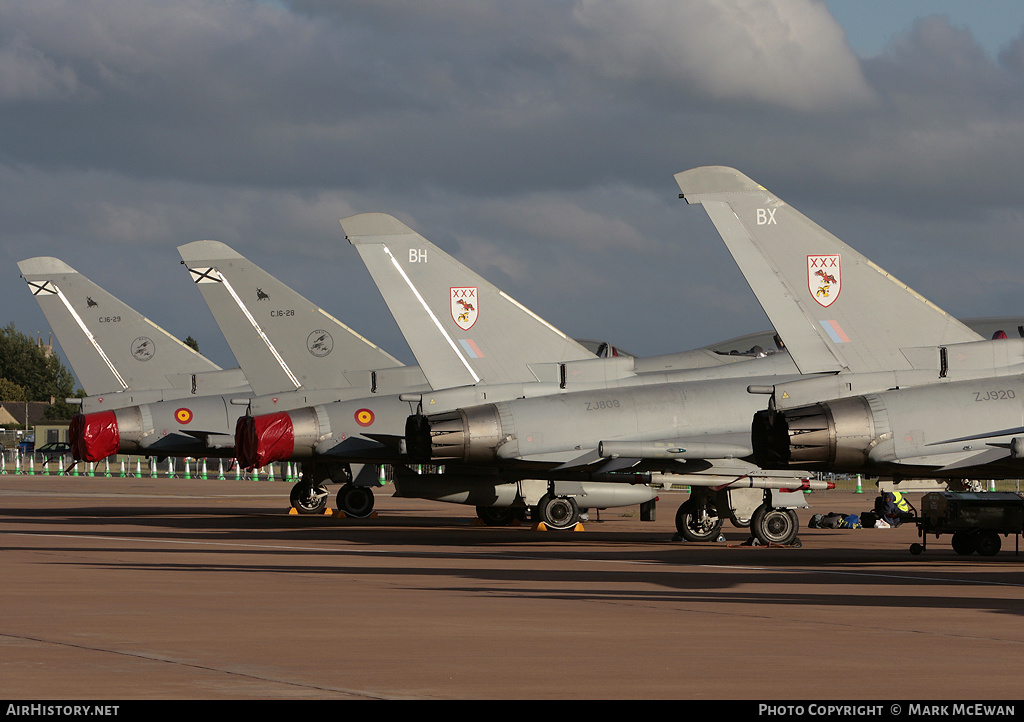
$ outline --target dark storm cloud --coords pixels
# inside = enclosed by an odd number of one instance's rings
[[[356,256],[342,238],[338,218],[355,212],[381,211],[395,214],[570,334],[605,337],[641,353],[665,352],[761,329],[766,322],[702,210],[679,202],[671,174],[700,164],[733,164],[950,311],[964,315],[1011,313],[1016,279],[985,289],[994,269],[1020,266],[1023,40],[994,57],[942,17],[927,18],[895,35],[885,52],[868,60],[856,58],[824,4],[813,0],[616,2],[611,0],[239,1],[36,0],[0,5],[0,209],[4,219],[4,257],[8,265],[32,255],[57,255],[170,329],[215,345],[219,335],[185,275],[175,273],[176,246],[202,237],[227,242],[375,341],[394,351],[401,338]],[[1,297],[19,326],[46,326],[25,289],[10,284]],[[168,319],[167,298],[180,300]]]

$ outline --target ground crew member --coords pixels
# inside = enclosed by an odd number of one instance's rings
[[[905,495],[897,491],[885,492],[876,499],[875,508],[877,515],[892,527],[898,527],[906,517],[911,517],[913,509]]]

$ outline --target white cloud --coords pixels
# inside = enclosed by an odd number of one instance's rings
[[[712,98],[756,101],[801,111],[829,110],[839,106],[862,105],[872,100],[872,93],[860,71],[859,62],[846,43],[844,33],[821,2],[813,0],[697,0],[656,0],[640,3],[617,0],[579,0],[574,17],[597,37],[586,43],[587,60],[607,77],[629,82],[657,78],[695,87]]]

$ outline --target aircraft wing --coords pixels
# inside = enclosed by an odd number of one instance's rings
[[[744,175],[730,167],[699,167],[674,176],[687,203],[702,204],[802,374],[841,371],[887,371],[913,368],[909,349],[982,340],[981,336]]]
[[[933,456],[900,460],[905,463],[941,465],[940,471],[945,471],[982,466],[1009,458],[1014,452],[1015,439],[1024,433],[1024,427],[1015,427],[986,432],[930,443],[929,447],[952,443],[961,443],[971,441],[1001,438],[1005,441],[988,441],[987,448],[980,450],[964,450],[953,455],[947,454],[937,454]]]
[[[482,383],[493,384],[538,381],[544,365],[594,358],[594,354],[501,291],[397,219],[382,213],[363,213],[340,220],[347,239],[356,247],[430,384],[435,390]]]

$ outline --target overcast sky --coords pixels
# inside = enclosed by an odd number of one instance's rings
[[[0,0],[0,230],[7,281],[0,285],[4,322],[45,339],[50,327],[18,274],[17,261],[34,256],[57,256],[180,338],[193,335],[206,355],[224,367],[236,364],[175,249],[199,238],[224,241],[378,344],[410,363],[411,355],[355,250],[344,240],[338,218],[367,210],[394,214],[571,336],[606,339],[643,356],[686,349],[770,327],[702,208],[679,201],[673,173],[705,164],[733,165],[956,316],[1024,315],[1024,2],[752,0],[172,0]]]

